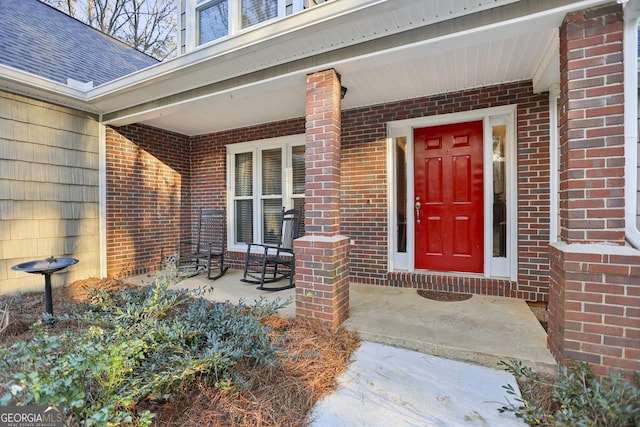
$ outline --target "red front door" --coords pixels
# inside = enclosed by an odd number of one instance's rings
[[[465,123],[424,128],[414,130],[415,158],[415,268],[442,271],[470,272],[483,273],[484,233],[483,170],[483,154],[482,121]]]

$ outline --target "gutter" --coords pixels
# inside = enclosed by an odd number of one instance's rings
[[[637,226],[638,168],[638,43],[638,22],[640,14],[640,5],[638,0],[632,0],[624,4],[624,23],[623,46],[624,76],[624,122],[625,184],[624,188],[625,194],[625,233],[628,243],[636,249],[640,249],[640,231]]]
[[[41,100],[95,114],[99,113],[96,108],[86,102],[86,90],[89,85],[69,79],[67,85],[37,75],[8,66],[0,64],[0,89]]]

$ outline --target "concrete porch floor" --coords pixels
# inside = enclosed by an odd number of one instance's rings
[[[539,372],[556,373],[557,365],[546,345],[546,333],[525,301],[510,298],[475,295],[469,300],[457,302],[445,302],[429,300],[418,295],[416,289],[409,289],[356,284],[350,284],[350,317],[344,323],[345,327],[358,333],[362,340],[405,348],[449,359],[469,362],[497,369],[498,362],[515,359]],[[210,300],[252,303],[262,298],[268,301],[289,299],[293,302],[281,310],[281,315],[295,317],[295,289],[276,292],[260,291],[253,285],[241,282],[242,272],[230,269],[222,278],[214,281],[208,280],[205,274],[186,279],[171,287],[193,289],[212,286],[214,291],[206,295]],[[152,283],[155,276],[145,275],[127,279],[131,283]]]

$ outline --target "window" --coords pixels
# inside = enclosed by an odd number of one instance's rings
[[[188,41],[186,42],[191,48],[235,34],[240,31],[273,19],[287,16],[292,14],[319,5],[327,0],[187,0],[186,8]]]
[[[397,246],[396,251],[399,253],[406,253],[407,233],[407,208],[406,210],[407,202],[406,198],[407,192],[407,136],[402,136],[395,139],[396,145],[395,161],[396,183],[397,191],[395,192],[396,196],[396,208],[397,222],[396,226],[397,232],[396,244]]]
[[[288,209],[304,207],[305,177],[305,157],[304,134],[287,137],[229,145],[227,149],[227,178],[229,185],[228,197],[229,217],[229,245],[239,250],[247,243],[273,243],[277,242],[282,208]],[[301,236],[304,230],[304,221],[301,221]]]
[[[241,0],[241,12],[242,28],[246,28],[272,18],[277,17],[278,7],[278,0]]]
[[[496,125],[492,127],[492,134],[493,156],[492,154],[493,166],[492,170],[493,176],[493,204],[492,208],[493,220],[493,257],[506,257],[506,248],[507,236],[506,232],[507,214],[507,198],[505,182],[505,165],[506,160],[505,155],[506,133],[507,132],[506,125]]]
[[[205,4],[197,10],[198,30],[198,44],[203,44],[208,42],[225,36],[229,34],[229,7],[228,0],[217,0]]]

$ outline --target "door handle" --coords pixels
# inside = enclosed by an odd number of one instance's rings
[[[415,204],[416,216],[416,220],[417,224],[419,224],[421,223],[420,216],[420,210],[421,206],[420,197],[418,196],[417,195]]]

